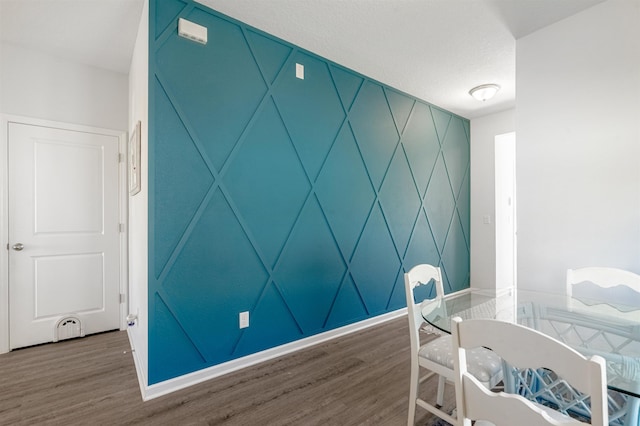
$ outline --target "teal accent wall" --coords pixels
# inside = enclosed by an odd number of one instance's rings
[[[469,286],[469,125],[468,121],[188,0],[150,1],[149,156],[149,385],[405,307],[403,273],[419,262],[442,266],[446,292]],[[177,36],[178,16],[208,27],[208,45],[202,45]],[[250,328],[238,329],[238,313],[250,311]],[[304,65],[305,80],[295,78],[296,62]]]

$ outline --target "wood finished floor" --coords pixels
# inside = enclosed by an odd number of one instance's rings
[[[409,343],[407,320],[404,317],[273,360],[146,402],[142,401],[126,332],[111,332],[63,342],[18,350],[0,356],[0,425],[306,425],[406,425],[408,403]],[[423,397],[428,398],[435,394],[436,381],[433,377],[423,385]],[[423,410],[417,409],[417,425],[429,425],[433,418]],[[452,389],[448,386],[446,407],[454,405]]]

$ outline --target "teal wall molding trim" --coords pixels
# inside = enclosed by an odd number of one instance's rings
[[[191,1],[150,0],[149,105],[149,385],[403,308],[403,273],[417,263],[441,265],[447,293],[469,287],[469,121],[396,90]],[[177,20],[181,17],[208,28],[208,43],[204,45],[177,36]],[[239,329],[239,312],[250,312],[250,327]],[[304,66],[304,79],[296,78],[296,63]]]

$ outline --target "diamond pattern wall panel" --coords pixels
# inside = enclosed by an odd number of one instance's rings
[[[157,4],[155,16],[156,28],[156,36],[159,36],[168,26],[172,24],[180,12],[186,7],[186,3],[182,1],[174,1],[162,2],[162,1]]]
[[[327,327],[338,327],[369,317],[368,313],[361,296],[351,276],[347,275],[345,280],[336,297],[327,321]]]
[[[334,65],[330,65],[331,72],[336,89],[346,110],[350,109],[357,94],[359,89],[363,83],[364,79],[353,73],[340,67]]]
[[[382,87],[378,83],[366,82],[355,100],[350,116],[350,121],[355,137],[358,142],[368,170],[375,188],[380,188],[399,139],[398,133]]]
[[[283,298],[276,285],[270,283],[262,294],[259,302],[255,305],[255,309],[251,311],[251,326],[244,331],[234,353],[235,357],[247,355],[298,339],[305,337],[301,329],[290,310],[288,305]]]
[[[468,168],[457,200],[456,207],[463,229],[466,242],[468,247],[470,247],[470,169]]]
[[[400,267],[400,261],[380,207],[376,206],[373,211],[365,228],[351,264],[351,272],[357,287],[362,295],[368,312],[372,314],[378,314],[384,312],[395,283],[396,275]]]
[[[231,354],[233,346],[240,336],[240,331],[237,327],[238,321],[238,312],[246,311],[253,307],[266,284],[268,275],[253,246],[247,237],[222,193],[218,190],[212,196],[207,208],[195,225],[193,232],[180,252],[163,282],[163,292],[166,296],[165,303],[171,307],[177,318],[202,353],[210,360],[221,361],[227,359]]]
[[[406,255],[404,259],[406,265],[416,265],[422,263],[426,263],[435,265],[438,264],[440,259],[438,250],[435,244],[434,238],[429,224],[423,211],[421,211],[418,218]]]
[[[434,167],[427,191],[426,196],[426,207],[427,217],[431,225],[437,247],[441,251],[444,247],[452,217],[455,210],[455,202],[443,158],[439,156]]]
[[[445,138],[452,116],[451,114],[436,107],[431,107],[432,116],[434,125],[437,133],[438,138],[441,144],[442,144]]]
[[[397,274],[394,287],[388,303],[387,309],[390,311],[400,309],[406,307],[406,301],[404,287],[404,270],[400,269]],[[427,288],[431,288],[434,286],[430,286]]]
[[[368,177],[367,170],[362,160],[355,140],[349,127],[345,126],[338,137],[317,181],[316,192],[340,247],[347,257],[351,257],[375,199],[375,192]]]
[[[175,107],[187,117],[193,127],[195,135],[202,143],[210,160],[216,169],[220,170],[232,149],[254,113],[256,108],[266,92],[267,88],[242,31],[239,26],[211,14],[196,9],[184,17],[208,28],[208,38],[212,41],[205,46],[175,35],[175,22],[166,30],[172,33],[159,47],[156,53],[157,71],[165,85],[175,94]],[[180,52],[180,60],[176,60],[175,52]]]
[[[421,202],[421,198],[416,187],[406,158],[402,149],[398,149],[390,165],[387,176],[380,191],[380,200],[384,208],[389,225],[398,249],[400,253],[404,253],[413,229]]]
[[[304,167],[311,178],[315,179],[344,119],[344,114],[338,94],[332,81],[327,63],[309,55],[298,52],[294,56],[276,83],[274,90],[274,98],[288,130],[297,149]],[[304,79],[294,78],[297,63],[304,67]]]
[[[440,149],[440,144],[435,130],[435,126],[431,117],[431,110],[426,104],[418,103],[415,107],[412,115],[403,136],[402,142],[407,154],[408,160],[419,190],[420,195],[424,195],[436,160]]]
[[[443,144],[443,152],[448,174],[455,197],[458,195],[470,161],[470,151],[462,120],[456,117],[452,119]]]
[[[309,190],[309,185],[293,145],[273,103],[270,99],[261,112],[229,167],[226,177],[226,182],[231,196],[244,220],[270,267],[275,264],[301,210]]]
[[[271,85],[284,65],[292,50],[292,48],[261,34],[248,30],[246,33],[247,39],[253,47],[253,51],[257,61],[257,65],[260,67],[267,82]]]
[[[419,262],[442,266],[447,292],[469,286],[469,122],[209,9],[191,0],[150,0],[149,195],[149,385],[404,307],[403,273]],[[208,28],[209,43],[204,46],[177,36],[177,19],[183,17]],[[238,329],[238,313],[250,311],[250,328]],[[305,79],[295,78],[296,63],[305,66]]]
[[[284,297],[305,334],[316,332],[320,331],[325,323],[335,296],[344,275],[346,269],[336,243],[324,218],[319,205],[313,198],[306,206],[281,258],[281,262],[275,274],[275,281],[281,286]]]
[[[445,283],[449,291],[458,291],[468,286],[469,274],[469,251],[464,238],[462,227],[456,215],[453,219],[442,256],[442,266],[446,275]]]
[[[395,121],[397,129],[402,132],[406,125],[410,114],[416,101],[413,99],[388,88],[385,88],[385,92],[389,105],[391,111]],[[420,105],[427,106],[422,104]]]
[[[153,300],[152,306],[154,310],[152,314],[154,320],[153,327],[149,327],[149,340],[154,343],[154,352],[149,358],[149,382],[158,382],[189,373],[195,369],[206,367],[206,360],[199,352],[176,318],[167,306],[161,296],[156,293]]]
[[[158,276],[176,247],[213,181],[212,175],[180,118],[176,115],[171,103],[161,85],[155,80],[154,87],[156,98],[156,116],[158,120],[156,144],[158,148],[155,162],[156,172],[154,179],[156,183],[155,202],[154,208],[156,228],[164,231],[156,233],[155,244],[155,262],[154,274]]]

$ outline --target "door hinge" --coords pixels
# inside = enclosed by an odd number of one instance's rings
[[[125,231],[125,225],[124,223],[120,223],[118,227],[120,233],[126,232]]]
[[[122,153],[118,153],[118,161],[119,163],[123,163],[124,161],[124,154]]]
[[[120,292],[120,297],[119,301],[120,299],[120,304],[126,303],[125,302],[125,298],[126,298],[125,294],[121,293]]]

